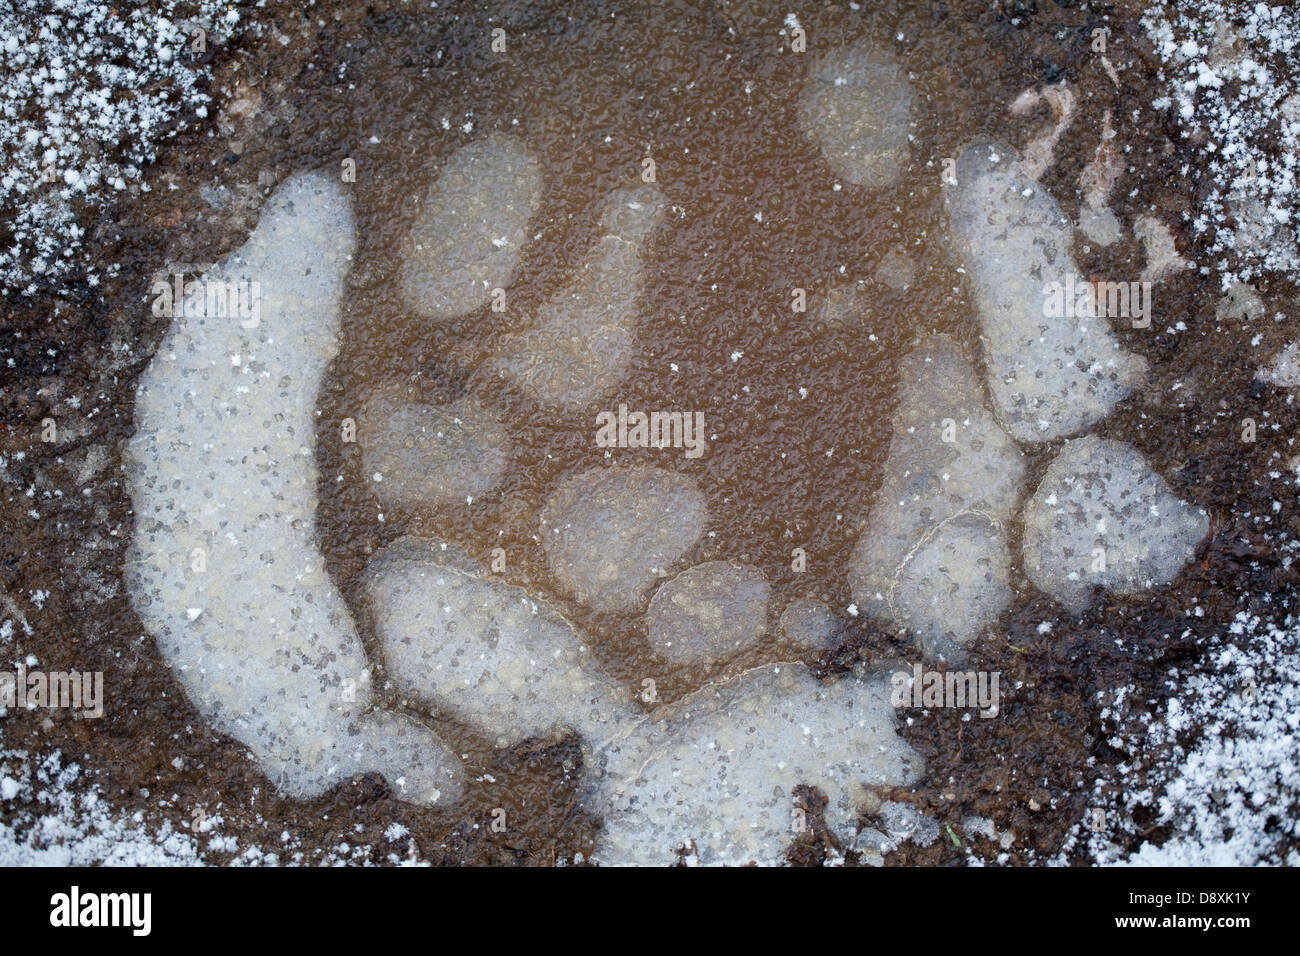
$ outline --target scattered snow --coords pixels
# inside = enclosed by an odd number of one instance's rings
[[[1145,701],[1134,699],[1133,687],[1114,689],[1101,717],[1108,744],[1131,758],[1118,765],[1119,780],[1098,782],[1094,789],[1094,807],[1065,843],[1066,854],[1079,844],[1099,863],[1174,866],[1299,865],[1300,853],[1286,847],[1300,837],[1300,757],[1295,738],[1300,726],[1300,619],[1289,618],[1279,627],[1242,611],[1222,635],[1209,643],[1206,664],[1195,673],[1170,676],[1178,682],[1177,694],[1166,701],[1163,711],[1148,712]],[[1127,836],[1167,827],[1167,837],[1145,842],[1131,855],[1124,848]],[[1154,812],[1154,818],[1138,827],[1134,814]]]
[[[226,4],[211,0],[185,5],[198,13],[192,22],[178,18],[179,0],[150,0],[144,3],[112,6],[87,0],[12,0],[0,7],[0,63],[0,157],[0,291],[31,294],[39,283],[81,273],[95,280],[95,264],[78,257],[87,221],[122,195],[148,191],[142,169],[155,159],[162,144],[195,117],[204,117],[210,98],[203,88],[208,72],[189,50],[192,25],[208,29],[208,49],[238,22],[238,13],[217,16]]]
[[[391,842],[399,840],[409,835],[409,829],[404,825],[397,822],[393,822],[385,829],[384,834],[385,839]]]
[[[1164,0],[1149,9],[1143,23],[1165,65],[1159,76],[1173,95],[1167,104],[1174,109],[1184,138],[1206,137],[1204,163],[1208,194],[1192,220],[1193,232],[1209,236],[1208,254],[1226,266],[1221,274],[1224,289],[1268,271],[1300,268],[1300,218],[1297,213],[1297,159],[1300,130],[1300,11],[1292,6],[1230,3],[1225,0]]]
[[[0,823],[0,866],[86,866],[90,865],[149,866],[198,865],[202,860],[195,840],[164,822],[160,828],[147,828],[141,820],[128,818],[113,810],[95,787],[76,787],[82,771],[76,763],[65,765],[59,752],[41,757],[22,751],[0,749],[0,793],[10,810],[18,810]]]

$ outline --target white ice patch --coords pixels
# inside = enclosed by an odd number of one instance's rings
[[[315,537],[317,471],[313,457],[317,397],[324,370],[337,349],[342,283],[355,245],[353,215],[339,184],[326,175],[306,174],[287,180],[269,200],[255,232],[208,277],[261,283],[260,323],[247,330],[235,319],[177,317],[139,382],[135,413],[136,431],[124,455],[137,522],[125,573],[134,606],[194,704],[215,727],[247,744],[273,782],[293,797],[312,797],[355,774],[378,770],[407,799],[429,802],[458,793],[458,764],[428,729],[398,715],[372,712],[368,663],[347,608],[326,571]],[[237,368],[226,360],[230,353],[250,357]]]
[[[702,865],[779,864],[804,821],[795,802],[794,788],[800,784],[816,786],[828,799],[824,820],[845,838],[858,813],[864,786],[889,787],[905,785],[920,776],[921,760],[897,734],[887,680],[860,681],[850,676],[826,686],[801,667],[779,666],[762,667],[719,685],[711,685],[652,716],[637,734],[607,746],[607,777],[602,786],[612,799],[594,858],[605,865],[666,865],[675,862],[674,848],[693,841]]]
[[[635,716],[627,689],[604,674],[590,653],[590,642],[554,609],[515,587],[433,559],[429,546],[415,539],[396,542],[374,556],[365,571],[364,584],[388,670],[401,692],[451,712],[506,748],[528,737],[575,730],[593,745],[623,730]]]
[[[926,655],[959,659],[966,645],[1010,603],[1008,546],[1004,527],[1015,506],[1023,474],[1022,453],[983,406],[983,395],[975,373],[953,340],[941,335],[903,358],[899,365],[900,396],[892,424],[894,432],[884,470],[885,477],[863,534],[850,559],[848,574],[854,600],[864,610],[916,634]]]
[[[994,163],[988,145],[969,148],[957,162],[957,184],[947,188],[951,228],[968,270],[981,329],[988,387],[998,415],[1010,436],[1022,442],[1047,441],[1081,432],[1107,416],[1141,379],[1146,362],[1122,349],[1109,328],[1107,317],[1049,317],[1043,314],[1048,283],[1086,285],[1069,253],[1072,229],[1052,197],[1014,164]]]
[[[449,320],[486,305],[494,289],[511,285],[527,235],[527,226],[540,204],[543,183],[539,165],[518,137],[496,133],[460,148],[449,157],[429,189],[406,242],[402,272],[402,288],[408,304],[419,313],[435,320]]]
[[[1180,500],[1134,448],[1119,442],[1090,436],[1065,443],[1024,508],[1023,552],[1025,571],[1034,584],[1073,611],[1081,610],[1091,599],[1093,588],[1099,585],[1117,594],[1128,594],[1171,582],[1208,532],[1208,517]]]
[[[1290,343],[1276,355],[1272,361],[1260,372],[1258,379],[1286,388],[1293,388],[1300,385],[1300,343]]]

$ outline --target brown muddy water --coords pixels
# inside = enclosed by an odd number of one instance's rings
[[[345,840],[388,854],[381,832],[394,820],[408,826],[422,858],[441,863],[551,864],[590,854],[599,821],[579,805],[577,741],[531,740],[501,753],[467,729],[438,723],[477,780],[457,807],[425,811],[395,800],[380,778],[356,779],[320,800],[297,803],[276,796],[236,742],[208,733],[139,625],[118,582],[133,516],[117,475],[119,448],[130,432],[133,381],[165,330],[141,303],[148,276],[168,262],[214,260],[242,242],[271,186],[295,172],[357,158],[358,253],[346,288],[342,345],[322,392],[317,440],[320,544],[376,661],[373,619],[355,581],[370,554],[406,533],[452,543],[486,568],[493,548],[506,549],[505,579],[555,602],[592,637],[602,665],[632,686],[651,676],[669,701],[705,677],[671,672],[648,651],[641,616],[591,613],[567,601],[548,570],[535,513],[557,481],[607,461],[594,439],[596,409],[701,410],[710,444],[698,460],[677,450],[611,449],[613,458],[669,468],[692,478],[708,498],[709,531],[680,564],[728,558],[762,567],[773,587],[768,640],[735,667],[793,657],[776,637],[775,617],[793,598],[816,598],[836,610],[840,646],[809,662],[821,673],[910,658],[908,644],[849,614],[845,566],[882,477],[899,357],[937,332],[954,336],[978,357],[967,287],[944,243],[940,166],[974,138],[991,135],[1021,146],[1051,122],[1047,108],[1012,121],[1007,105],[1028,86],[1065,79],[1079,105],[1045,181],[1069,216],[1078,208],[1077,175],[1094,154],[1105,109],[1114,111],[1127,162],[1112,195],[1121,219],[1148,212],[1173,226],[1184,255],[1197,256],[1179,216],[1196,205],[1197,184],[1176,172],[1197,155],[1154,111],[1154,61],[1126,6],[965,2],[821,5],[798,13],[810,53],[794,54],[780,31],[788,8],[769,3],[447,4],[419,13],[406,4],[318,3],[310,13],[258,12],[274,29],[211,55],[220,98],[252,104],[220,115],[215,136],[189,134],[157,165],[180,189],[145,196],[95,239],[124,273],[100,292],[49,290],[64,325],[26,303],[8,303],[6,323],[24,333],[4,413],[6,450],[32,449],[22,465],[32,484],[69,491],[44,505],[58,521],[24,522],[18,502],[6,503],[5,587],[48,587],[63,633],[27,639],[46,666],[99,660],[122,706],[94,725],[17,713],[5,719],[6,742],[75,752],[118,806],[185,829],[192,805],[221,809],[227,833],[269,848],[286,829],[307,861]],[[1246,343],[1263,329],[1213,322],[1217,287],[1192,271],[1161,284],[1165,314],[1150,331],[1118,330],[1123,345],[1149,359],[1148,385],[1096,430],[1136,445],[1182,498],[1211,511],[1213,535],[1175,585],[1129,600],[1105,597],[1075,620],[1017,576],[1015,605],[975,648],[971,666],[1001,671],[1008,692],[1002,720],[966,722],[942,711],[918,715],[903,732],[928,763],[919,788],[895,794],[955,830],[973,813],[1017,834],[1008,863],[1051,855],[1085,808],[1092,783],[1114,759],[1099,730],[1097,692],[1134,681],[1158,701],[1164,671],[1196,662],[1194,635],[1296,581],[1270,553],[1252,516],[1266,511],[1295,415],[1282,394],[1252,384]],[[614,189],[637,185],[647,155],[671,212],[650,238],[634,365],[610,401],[581,414],[550,411],[480,370],[481,358],[569,281],[600,235],[602,203]],[[397,276],[401,245],[432,178],[456,149],[493,131],[513,132],[541,162],[544,192],[504,314],[486,307],[452,323],[432,323],[404,305]],[[473,503],[402,510],[379,506],[356,445],[340,442],[341,425],[381,389],[437,404],[469,394],[506,422],[513,450],[505,480]],[[871,190],[837,179],[796,123],[798,94],[817,51],[867,40],[904,64],[916,94],[908,162],[894,187]],[[26,440],[53,398],[90,384],[111,414],[86,423],[81,443],[107,447],[110,465],[94,482],[79,479],[77,447],[50,452]],[[1082,272],[1137,276],[1144,258],[1129,235],[1108,250],[1079,253]],[[894,853],[892,863],[949,863],[966,859],[961,837]],[[1117,90],[1088,51],[1093,27],[1107,26],[1123,85]],[[836,838],[817,827],[792,850],[793,862],[819,863]],[[1282,425],[1243,447],[1235,423],[1246,414]],[[851,321],[826,306],[848,286],[857,287]],[[484,827],[495,806],[520,824],[501,836]],[[1026,486],[1033,489],[1054,449],[1033,451]],[[215,182],[236,197],[215,207],[200,198]],[[1289,301],[1295,289],[1263,286],[1266,302]],[[506,29],[507,53],[490,51],[492,28]],[[1193,330],[1177,337],[1161,331],[1178,316]],[[791,310],[793,288],[807,290],[807,312]],[[792,571],[792,549],[805,549],[807,572]],[[50,364],[40,350],[53,343],[63,357]]]
[[[435,73],[373,91],[364,187],[356,191],[360,247],[346,299],[343,342],[324,390],[318,439],[322,500],[318,523],[329,566],[357,607],[372,659],[381,660],[370,624],[377,613],[347,584],[377,547],[407,533],[454,544],[488,570],[493,548],[503,548],[508,569],[500,577],[556,601],[591,637],[603,668],[630,687],[651,679],[661,700],[671,701],[719,672],[674,670],[650,652],[643,614],[599,614],[568,601],[549,574],[535,514],[558,479],[604,463],[607,452],[596,444],[595,411],[618,409],[702,411],[708,451],[692,461],[679,449],[613,449],[613,457],[678,470],[705,491],[710,519],[706,533],[677,566],[728,558],[762,568],[773,586],[767,638],[726,665],[728,672],[800,655],[781,639],[776,619],[791,599],[808,596],[842,609],[851,603],[844,570],[890,443],[896,358],[936,331],[954,334],[973,345],[974,322],[955,268],[942,246],[940,161],[981,130],[976,118],[996,114],[1006,97],[977,78],[958,83],[934,53],[945,40],[927,23],[929,41],[902,45],[919,100],[911,161],[892,188],[856,188],[835,175],[796,120],[808,68],[786,38],[764,29],[749,37],[727,19],[710,18],[687,3],[580,17],[521,35],[464,77]],[[581,410],[550,410],[479,369],[483,356],[570,281],[601,232],[601,214],[611,191],[640,184],[648,156],[670,213],[648,240],[634,368],[606,402]],[[396,273],[419,202],[450,152],[494,129],[515,134],[541,162],[545,189],[504,314],[485,306],[458,321],[435,323],[405,305]],[[344,419],[362,420],[366,397],[383,390],[436,404],[469,394],[509,423],[513,454],[504,482],[471,504],[393,510],[377,500],[360,444],[340,441]],[[877,16],[802,25],[839,45],[923,30],[907,18]],[[385,45],[371,50],[365,76],[400,76],[410,48]],[[468,730],[448,742],[488,766],[497,757]],[[830,304],[847,289],[855,308],[836,311]],[[514,780],[511,787],[525,793],[540,781]],[[807,570],[795,572],[795,548],[802,549]],[[807,308],[796,312],[795,289],[803,289]],[[472,133],[456,128],[465,116],[474,117]],[[888,265],[911,281],[891,281]],[[438,713],[443,735],[454,723]]]
[[[327,387],[318,439],[323,469],[321,535],[336,578],[347,581],[377,545],[407,532],[450,540],[486,565],[492,547],[505,549],[511,582],[553,592],[533,515],[558,478],[603,463],[594,416],[602,408],[701,411],[709,447],[692,461],[679,449],[614,449],[614,458],[678,469],[707,493],[711,533],[690,561],[730,558],[761,567],[773,578],[777,608],[796,595],[849,604],[842,572],[889,443],[895,357],[934,331],[970,335],[972,319],[942,245],[940,190],[929,155],[946,155],[974,131],[973,117],[996,106],[946,101],[944,77],[918,72],[921,95],[940,107],[919,113],[916,159],[894,189],[869,191],[838,181],[794,121],[805,64],[769,35],[743,40],[683,4],[566,27],[573,37],[526,34],[503,62],[490,61],[465,89],[442,93],[438,75],[379,94],[374,105],[402,121],[374,126],[380,144],[366,150],[366,188],[357,192],[361,245],[347,297],[344,340]],[[634,368],[606,404],[579,411],[550,411],[478,369],[483,355],[570,281],[599,233],[602,208],[612,190],[639,183],[645,156],[656,159],[656,184],[673,212],[650,238]],[[504,315],[486,306],[457,322],[435,323],[406,307],[393,273],[417,203],[448,152],[491,129],[513,131],[541,161],[546,185],[538,216]],[[469,393],[508,421],[515,454],[503,485],[474,504],[387,514],[372,495],[359,447],[338,441],[344,418],[358,419],[367,394],[393,388],[434,404]],[[621,679],[655,677],[671,694],[675,679],[638,650],[637,619],[583,621],[599,639],[604,664]],[[838,319],[824,307],[827,294],[861,284],[853,318]],[[434,104],[434,117],[472,115],[474,133],[448,133],[435,123],[410,123]],[[409,51],[376,49],[369,75],[392,76]],[[914,275],[906,289],[892,290],[880,274],[890,254]],[[871,36],[885,26],[860,21],[836,34],[838,43]],[[808,573],[791,571],[796,546],[807,552]],[[795,312],[794,289],[805,289],[809,308]]]

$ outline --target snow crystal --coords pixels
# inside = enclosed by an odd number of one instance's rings
[[[48,282],[90,267],[77,259],[85,230],[76,221],[85,209],[99,210],[113,202],[118,191],[144,189],[142,168],[155,159],[164,141],[176,135],[211,99],[201,88],[210,73],[188,53],[189,23],[177,17],[178,0],[152,0],[147,4],[111,6],[82,0],[14,0],[0,8],[0,36],[4,36],[5,70],[0,77],[0,152],[6,163],[0,171],[0,221],[7,224],[4,247],[0,248],[0,290],[34,293],[37,279]],[[226,4],[203,0],[192,24],[212,30],[214,13]],[[154,56],[146,51],[154,40]]]

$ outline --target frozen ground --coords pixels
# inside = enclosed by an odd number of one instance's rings
[[[1208,252],[1219,259],[1202,267],[1205,274],[1213,264],[1225,288],[1272,270],[1295,270],[1300,264],[1300,224],[1296,219],[1297,148],[1300,144],[1300,12],[1291,4],[1240,4],[1211,0],[1185,0],[1153,6],[1144,23],[1163,60],[1169,96],[1162,104],[1175,111],[1185,135],[1205,144],[1207,195],[1192,224],[1196,232],[1214,235]],[[1229,19],[1244,12],[1244,28],[1234,29]]]
[[[92,0],[15,0],[0,10],[0,42],[5,70],[0,75],[0,215],[12,234],[0,253],[0,289],[34,291],[38,284],[77,276],[97,285],[101,268],[112,274],[114,265],[89,262],[82,253],[84,235],[99,212],[153,187],[143,172],[179,127],[208,120],[207,71],[193,46],[195,29],[228,32],[240,22],[240,12],[226,4],[209,0],[196,4],[157,0],[143,8],[128,4],[122,9]]]
[[[1083,855],[1100,863],[1300,863],[1294,852],[1278,849],[1293,843],[1300,774],[1295,740],[1300,729],[1300,621],[1275,625],[1241,614],[1209,643],[1208,668],[1169,675],[1170,695],[1156,706],[1136,705],[1125,687],[1101,701],[1112,748],[1133,754],[1116,779],[1098,780],[1093,809],[1061,852],[1061,861]],[[148,188],[149,166],[172,123],[202,121],[207,105],[198,70],[174,63],[183,31],[170,3],[154,3],[157,17],[128,12],[106,22],[104,8],[90,3],[22,3],[0,17],[0,36],[26,38],[5,46],[6,62],[19,65],[0,80],[0,139],[9,167],[0,178],[0,207],[14,222],[14,242],[0,253],[0,279],[9,291],[21,291],[54,276],[82,275],[93,284],[96,274],[76,258],[84,230],[113,195]],[[1230,5],[1206,0],[1153,6],[1144,22],[1165,64],[1170,108],[1189,137],[1203,137],[1211,154],[1207,198],[1192,228],[1213,237],[1203,270],[1229,283],[1300,268],[1293,195],[1300,106],[1296,88],[1300,20],[1293,9],[1259,4],[1250,9],[1245,30],[1230,34],[1221,29]],[[108,797],[85,785],[73,756],[0,750],[0,863],[196,863],[216,849],[249,863],[308,862],[289,839],[283,847],[237,847],[221,836],[219,815],[206,818],[195,836],[115,813]],[[1132,837],[1134,809],[1151,808],[1162,838],[1131,855],[1117,849],[1119,838]],[[114,69],[101,67],[98,43],[113,35],[154,54]],[[0,650],[16,630],[42,626],[37,606],[0,608]],[[393,862],[406,859],[399,832],[381,848]],[[342,846],[328,858],[347,863],[358,848]],[[36,8],[59,18],[37,30]],[[128,145],[101,155],[102,144],[125,137]],[[225,9],[214,3],[202,13],[212,23]],[[112,89],[126,93],[106,108]],[[35,127],[50,137],[29,138]],[[1277,541],[1290,557],[1295,546]],[[52,166],[54,182],[41,182]]]
[[[1133,699],[1134,687],[1116,688],[1103,712],[1103,722],[1115,732],[1109,743],[1132,757],[1116,780],[1097,785],[1095,807],[1064,848],[1067,853],[1081,842],[1097,862],[1141,866],[1207,865],[1211,866],[1300,865],[1300,853],[1286,845],[1300,834],[1300,823],[1294,812],[1300,757],[1295,741],[1300,728],[1300,622],[1290,619],[1281,628],[1244,613],[1234,620],[1223,637],[1211,642],[1206,670],[1170,676],[1178,682],[1178,693],[1153,713]],[[1154,809],[1153,824],[1171,830],[1163,845],[1147,843],[1130,856],[1116,850],[1115,831],[1132,834],[1135,809]],[[1161,755],[1152,766],[1142,757],[1153,752]]]

